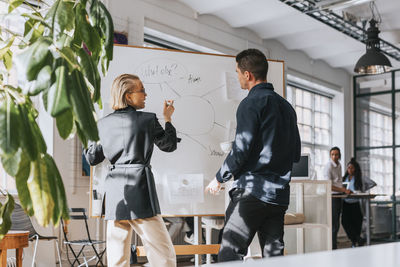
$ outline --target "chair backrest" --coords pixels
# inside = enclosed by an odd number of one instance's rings
[[[31,221],[29,217],[25,212],[21,206],[21,205],[15,203],[14,209],[11,216],[12,225],[10,230],[29,231],[29,237],[31,237],[37,233],[33,226]]]
[[[91,240],[88,224],[87,220],[88,218],[86,214],[86,209],[84,208],[70,208],[69,211],[70,220],[84,220],[88,239],[90,242]],[[62,221],[64,236],[65,240],[69,241],[68,240],[66,229],[67,226],[66,226],[64,221],[62,219],[61,223]]]

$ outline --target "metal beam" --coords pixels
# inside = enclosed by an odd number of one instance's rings
[[[354,39],[366,44],[366,31],[362,28],[352,22],[346,20],[342,17],[331,11],[327,10],[319,10],[315,3],[319,1],[303,0],[278,0],[283,3],[294,8],[303,13],[341,32]],[[394,59],[400,62],[400,48],[380,38],[380,48],[381,52]]]

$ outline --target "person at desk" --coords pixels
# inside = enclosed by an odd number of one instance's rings
[[[85,152],[85,156],[91,165],[100,164],[106,157],[112,164],[108,172],[105,182],[105,217],[107,221],[107,265],[114,267],[128,267],[130,262],[130,248],[132,229],[139,235],[144,245],[150,266],[155,267],[176,267],[176,258],[174,248],[165,225],[160,215],[160,209],[153,175],[151,169],[150,162],[155,143],[162,151],[171,152],[177,149],[177,140],[176,131],[171,122],[171,117],[174,111],[173,101],[165,101],[163,113],[165,121],[165,131],[161,126],[154,113],[137,111],[145,107],[146,93],[142,83],[137,75],[123,74],[114,79],[111,90],[111,102],[114,112],[99,120],[98,124],[100,143],[91,142]]]
[[[345,231],[348,237],[352,243],[352,247],[363,245],[363,242],[360,236],[361,232],[363,217],[361,210],[360,203],[358,199],[345,198],[343,201],[342,220],[342,224]],[[347,184],[347,189],[351,191],[352,193],[358,191],[362,191],[362,178],[360,165],[358,163],[353,157],[347,165],[347,169],[345,174],[343,178],[343,182]]]
[[[217,261],[227,261],[240,260],[246,255],[248,247],[257,233],[259,238],[263,257],[267,257],[283,255],[284,244],[283,240],[284,232],[284,216],[289,203],[291,172],[293,163],[299,161],[301,148],[296,113],[291,104],[274,91],[273,85],[267,82],[268,63],[264,54],[256,49],[248,49],[239,53],[236,57],[236,70],[241,87],[249,91],[247,97],[242,100],[236,112],[237,127],[232,149],[226,158],[222,166],[206,189],[211,193],[217,193],[221,188],[221,184],[233,178],[234,182],[230,194],[231,199],[226,212],[225,227],[223,231],[221,245]]]
[[[325,165],[324,172],[324,178],[327,180],[331,180],[332,184],[332,193],[335,194],[341,193],[350,194],[351,191],[343,187],[342,180],[342,168],[340,163],[341,153],[339,147],[332,147],[330,150],[330,161]],[[332,198],[332,249],[337,249],[337,234],[339,230],[340,226],[340,216],[342,208],[342,199],[338,198]]]

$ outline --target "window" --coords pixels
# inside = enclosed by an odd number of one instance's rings
[[[144,30],[144,41],[143,46],[145,47],[160,48],[173,49],[187,51],[207,53],[218,54],[224,54],[213,49],[193,43],[177,37],[161,32],[145,27]]]
[[[329,160],[329,151],[332,145],[332,132],[331,128],[332,122],[332,97],[302,86],[289,82],[287,88],[287,99],[292,104],[295,109],[297,114],[298,124],[302,145],[302,153],[309,153],[311,156],[311,165],[314,166],[315,173],[315,177],[319,179],[323,178],[323,169],[325,165]]]

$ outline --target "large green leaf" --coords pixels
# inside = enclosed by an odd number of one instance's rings
[[[31,81],[37,78],[38,73],[47,65],[50,65],[52,61],[52,56],[49,47],[51,44],[51,39],[45,37],[41,37],[24,51],[16,57],[16,65],[19,72],[20,73],[25,76],[28,81]]]
[[[21,160],[22,149],[20,147],[17,152],[12,155],[8,156],[4,156],[1,158],[1,162],[4,169],[10,176],[15,177],[19,169],[19,167]]]
[[[55,71],[56,78],[55,82],[49,89],[47,93],[47,110],[51,115],[51,116],[55,117],[59,115],[65,111],[70,108],[70,103],[68,95],[68,88],[67,71],[65,65],[59,65]]]
[[[10,0],[8,1],[9,3],[8,13],[10,13],[24,2],[26,0]]]
[[[55,203],[53,212],[52,221],[55,226],[57,226],[59,222],[61,215],[64,219],[68,217],[68,208],[66,196],[65,191],[61,177],[57,167],[52,157],[46,154],[44,158],[47,164],[47,168],[49,175],[49,183],[51,188],[51,192],[53,199]]]
[[[38,39],[43,35],[45,28],[45,26],[39,21],[33,18],[29,18],[25,23],[24,32],[24,41],[27,43],[35,42]],[[37,15],[40,19],[39,14],[37,14]]]
[[[28,178],[30,173],[31,163],[28,157],[25,153],[21,153],[21,159],[18,172],[17,173],[15,177],[16,185],[20,202],[25,211],[29,216],[33,216],[34,215],[32,199],[31,198],[27,183]]]
[[[80,67],[79,66],[76,58],[76,54],[71,48],[67,47],[63,47],[60,51],[60,54],[63,59],[68,63],[69,71],[69,72],[73,72],[71,71]]]
[[[20,121],[21,123],[21,128],[19,132],[21,139],[21,145],[24,149],[29,157],[32,161],[36,160],[38,156],[38,150],[36,140],[33,139],[33,133],[31,128],[30,121],[28,116],[28,112],[29,112],[27,108],[24,104],[19,104],[21,105],[18,105]]]
[[[94,108],[90,98],[89,92],[84,79],[83,75],[79,71],[75,70],[70,74],[70,86],[71,84],[70,98],[73,110],[75,117],[84,136],[86,136],[86,139],[95,141],[99,140],[98,133],[97,125],[93,115]]]
[[[11,215],[14,208],[14,203],[15,203],[13,198],[8,192],[4,203],[0,205],[0,241],[2,240],[11,227]]]
[[[46,166],[48,181],[50,189],[50,193],[54,203],[54,207],[52,212],[52,216],[51,220],[55,226],[57,226],[59,222],[59,220],[61,216],[61,210],[59,204],[60,199],[59,199],[57,187],[55,179],[56,172],[57,168],[52,160],[51,155],[50,157],[47,153],[43,158],[46,164]]]
[[[50,87],[52,79],[52,74],[53,70],[51,66],[49,65],[45,65],[40,71],[37,78],[31,85],[29,89],[28,94],[33,96],[38,94],[42,91]]]
[[[32,200],[34,213],[37,220],[40,225],[44,226],[48,225],[52,218],[52,214],[54,207],[54,202],[52,198],[50,185],[49,180],[53,177],[49,177],[49,173],[47,169],[47,165],[45,160],[41,156],[37,160],[31,163],[31,169],[28,181],[28,186]]]
[[[45,20],[50,27],[51,27],[53,36],[55,40],[64,33],[64,30],[69,31],[73,30],[75,26],[75,21],[74,17],[75,15],[73,10],[74,4],[72,1],[57,0],[52,6],[49,11],[46,15]]]
[[[40,130],[35,120],[35,116],[34,112],[30,106],[26,104],[19,104],[18,107],[20,120],[21,130],[17,132],[20,134],[21,141],[21,145],[26,152],[29,157],[31,161],[35,161],[38,157],[40,153],[46,153],[47,147]]]
[[[35,142],[37,143],[38,151],[38,152],[43,154],[46,153],[47,149],[47,146],[42,134],[42,133],[36,121],[35,117],[33,113],[29,113],[28,115],[32,131],[33,135],[32,137]]]
[[[82,48],[78,50],[78,55],[80,60],[81,68],[82,71],[84,75],[88,80],[93,87],[94,89],[93,95],[92,100],[93,98],[93,102],[97,102],[100,98],[100,75],[96,66],[90,55],[83,49]]]
[[[80,140],[85,148],[87,148],[88,143],[88,139],[87,138],[83,132],[83,131],[80,127],[78,123],[78,122],[75,121],[75,123],[76,133],[77,133]]]
[[[60,135],[63,139],[67,139],[71,133],[73,129],[73,124],[74,120],[72,110],[70,109],[67,110],[57,116],[56,117],[56,124],[58,131]]]
[[[13,35],[5,44],[0,50],[0,58],[1,58],[7,53],[8,53],[9,50],[13,43],[15,39],[15,38]]]
[[[103,44],[102,48],[103,52],[102,65],[102,70],[104,76],[107,71],[109,66],[109,62],[111,61],[113,57],[114,35],[114,28],[112,19],[111,15],[106,8],[103,3],[97,0],[93,0],[90,9],[89,15],[91,20],[95,26],[103,40]]]
[[[76,25],[80,25],[76,29],[76,34],[78,34],[80,38],[86,45],[89,50],[93,55],[96,59],[97,58],[101,50],[101,40],[99,34],[96,30],[89,22],[87,19],[88,14],[87,13],[84,6],[81,4],[77,4],[75,8],[76,10]]]
[[[12,67],[12,56],[13,54],[11,50],[8,50],[6,54],[3,57],[3,63],[5,67],[8,70],[6,71],[10,71]]]
[[[0,154],[5,155],[11,155],[15,153],[19,146],[20,140],[18,135],[19,127],[19,122],[20,122],[18,114],[18,110],[14,102],[8,94],[0,99]]]

